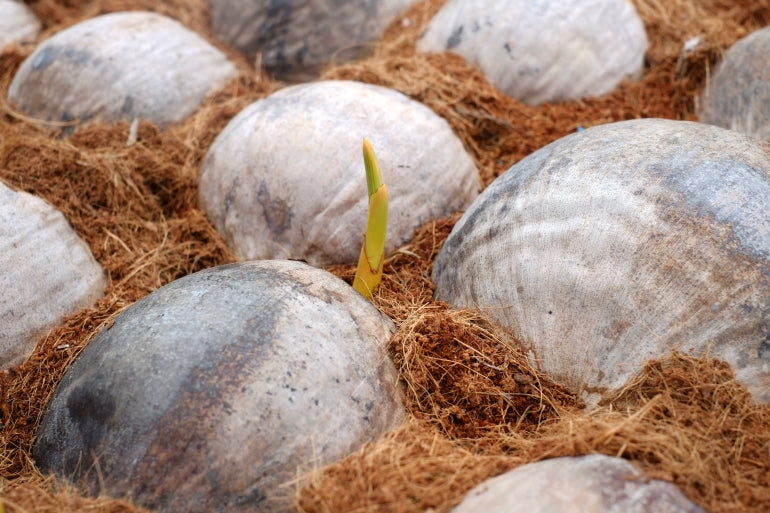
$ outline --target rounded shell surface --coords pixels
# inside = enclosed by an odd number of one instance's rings
[[[13,43],[19,42],[32,41],[39,33],[42,25],[33,12],[24,4],[15,0],[0,0],[0,48]]]
[[[389,196],[389,206],[386,253],[411,240],[415,229],[431,219],[440,218],[467,207],[478,194],[480,183],[475,165],[445,120],[423,105],[398,92],[382,87],[348,81],[321,81],[287,87],[249,106],[234,118],[212,144],[204,161],[200,179],[200,201],[209,218],[239,259],[293,258],[305,260],[314,265],[354,263],[358,258],[366,225],[368,201],[362,146],[363,137],[372,141]]]
[[[646,477],[630,462],[621,458],[595,454],[583,456],[554,458],[524,465],[485,481],[469,492],[461,503],[453,509],[451,513],[585,513],[644,513],[655,512],[678,513],[707,513],[702,508],[688,499],[671,483]]]
[[[628,0],[449,0],[431,21],[417,45],[418,50],[424,52],[452,51],[481,69],[489,80],[501,91],[514,98],[531,105],[601,95],[612,91],[622,80],[641,77],[648,41],[644,25],[633,4]]]
[[[709,353],[728,362],[758,401],[770,402],[770,188],[768,148],[748,136],[705,124],[657,119],[643,119],[597,126],[562,138],[523,159],[490,184],[456,224],[436,260],[433,272],[437,298],[459,307],[478,308],[527,347],[536,365],[591,401],[603,390],[620,386],[649,359],[665,355],[671,348],[694,354]]]
[[[752,33],[735,43],[725,54],[707,85],[701,103],[700,120],[705,123],[731,129],[765,140],[770,139],[770,70],[767,65],[770,54],[770,26]]]
[[[196,110],[207,96],[225,85],[235,74],[235,68],[222,53],[196,34],[173,19],[154,13],[136,11],[101,15],[74,25],[46,39],[22,64],[9,87],[8,99],[27,115],[44,120],[62,122],[83,122],[94,120],[106,122],[131,121],[138,118],[150,120],[162,128],[181,122]]]
[[[85,478],[98,493],[102,485],[111,496],[131,496],[135,503],[157,511],[286,512],[294,486],[280,486],[296,478],[298,472],[339,459],[399,424],[404,416],[395,369],[385,349],[393,330],[393,323],[343,281],[322,270],[294,261],[264,261],[233,264],[207,269],[172,282],[133,304],[83,350],[59,385],[42,420],[33,456],[41,469],[68,478]]]
[[[219,39],[262,65],[279,79],[297,81],[309,80],[315,76],[323,66],[332,62],[350,60],[370,53],[369,44],[379,38],[389,23],[415,0],[356,0],[340,2],[330,2],[326,0],[286,0],[279,2],[256,2],[252,0],[209,0],[213,30]]]
[[[65,317],[91,305],[103,295],[106,282],[104,271],[94,258],[88,245],[77,235],[61,212],[39,198],[23,192],[17,192],[0,183],[0,290],[5,291],[0,296],[0,370],[19,363],[32,351],[38,339]]]

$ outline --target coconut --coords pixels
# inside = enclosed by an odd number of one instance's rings
[[[529,105],[601,95],[611,91],[623,80],[637,78],[642,74],[648,41],[644,26],[633,4],[628,0],[449,0],[429,23],[417,46],[418,51],[427,52],[452,51],[481,69],[489,80],[502,92]]]
[[[404,416],[395,370],[386,349],[394,324],[343,281],[326,272],[296,261],[260,261],[225,265],[191,274],[156,290],[124,311],[87,346],[61,381],[42,420],[34,450],[35,461],[43,471],[88,482],[97,493],[105,491],[114,497],[130,496],[136,504],[155,510],[197,512],[286,511],[295,487],[290,483],[304,470],[337,460],[401,423]]]
[[[41,24],[35,15],[25,4],[12,0],[0,0],[0,48],[13,43],[22,42],[26,42],[34,40],[40,32]]]
[[[649,479],[629,461],[620,458],[596,454],[577,457],[561,457],[523,465],[496,477],[486,480],[470,491],[452,513],[584,513],[644,513],[655,512],[678,513],[707,513],[702,508],[688,499],[671,483],[657,479]]]
[[[619,387],[650,358],[662,357],[672,349],[699,356],[707,352],[728,362],[757,400],[770,402],[770,190],[770,159],[767,148],[746,135],[701,123],[656,119],[641,119],[597,126],[559,139],[518,162],[490,185],[458,221],[436,259],[433,271],[437,299],[458,307],[478,308],[526,347],[534,364],[592,402],[596,392]]]
[[[57,33],[44,41],[22,64],[9,86],[8,99],[27,115],[49,121],[78,123],[93,120],[111,122],[147,119],[162,128],[181,122],[195,111],[207,96],[225,85],[235,74],[235,68],[220,51],[173,19],[151,12],[121,12],[94,17]]]
[[[357,261],[366,224],[368,198],[362,152],[362,139],[367,137],[373,144],[390,197],[386,252],[390,252],[409,241],[417,228],[429,220],[443,217],[468,206],[480,189],[478,173],[474,163],[446,121],[428,108],[398,92],[382,87],[350,81],[321,81],[287,87],[249,106],[232,119],[211,146],[204,161],[200,178],[200,201],[209,218],[239,259],[303,258],[314,265],[351,263]]]
[[[770,56],[770,26],[752,33],[732,45],[718,65],[703,94],[699,116],[702,122],[738,131],[765,140],[770,139],[770,71],[766,65]]]
[[[19,363],[32,351],[38,338],[60,323],[64,317],[91,305],[103,295],[106,284],[105,274],[94,258],[87,244],[77,235],[61,212],[37,197],[24,192],[17,192],[0,183],[0,290],[4,291],[0,298],[0,370]]]
[[[327,0],[286,0],[279,2],[256,2],[248,0],[209,0],[213,31],[219,39],[265,67],[279,79],[297,81],[304,81],[313,78],[323,66],[333,61],[351,60],[370,53],[371,43],[378,39],[392,20],[414,2],[414,0],[361,0],[341,2],[331,2]]]

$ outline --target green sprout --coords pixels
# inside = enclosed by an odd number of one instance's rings
[[[369,209],[366,230],[357,268],[352,287],[367,298],[371,298],[373,292],[380,282],[383,270],[388,209],[388,200],[387,189],[382,180],[378,163],[372,146],[368,139],[363,139],[363,152],[369,201]]]

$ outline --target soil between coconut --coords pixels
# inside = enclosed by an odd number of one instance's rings
[[[318,470],[296,491],[297,504],[306,512],[375,511],[390,512],[447,511],[480,481],[519,465],[549,457],[599,453],[628,458],[650,476],[669,480],[710,513],[770,511],[770,407],[755,404],[724,362],[676,354],[648,364],[621,392],[605,397],[599,409],[588,411],[566,390],[533,369],[522,355],[475,312],[453,311],[432,299],[431,266],[458,215],[424,224],[409,243],[390,255],[375,305],[396,321],[398,331],[391,341],[391,354],[400,370],[412,419],[404,426],[339,463]],[[128,147],[129,125],[93,125],[65,139],[47,126],[21,116],[5,100],[9,82],[33,45],[7,47],[0,54],[0,179],[10,187],[38,195],[62,211],[108,273],[109,283],[104,300],[68,318],[44,338],[25,362],[0,374],[0,498],[7,511],[140,511],[128,501],[106,497],[92,498],[55,478],[39,475],[30,454],[44,408],[60,378],[82,348],[123,309],[169,281],[234,259],[197,204],[197,177],[206,149],[229,120],[250,103],[284,86],[212,38],[205,0],[162,2],[123,0],[57,2],[42,0],[27,2],[44,24],[39,41],[56,31],[97,14],[122,10],[149,9],[174,17],[222,49],[239,68],[240,75],[184,124],[162,132],[147,122],[140,125],[136,143]],[[476,161],[485,185],[526,155],[580,127],[642,117],[695,120],[697,98],[718,59],[734,41],[770,23],[770,1],[675,0],[664,5],[654,0],[634,0],[651,39],[644,76],[603,97],[532,107],[511,100],[492,87],[479,72],[450,54],[416,55],[413,43],[442,0],[423,0],[394,22],[368,59],[329,66],[322,77],[355,80],[387,86],[419,100],[447,119]],[[328,269],[350,282],[354,271],[351,265]],[[683,53],[683,44],[696,36],[702,43]]]

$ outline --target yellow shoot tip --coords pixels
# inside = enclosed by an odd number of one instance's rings
[[[387,225],[388,203],[387,189],[382,180],[377,160],[372,145],[368,140],[364,138],[363,149],[364,159],[369,197],[369,207],[366,230],[353,285],[354,289],[367,298],[371,297],[374,290],[381,280],[384,261],[385,244]]]
[[[379,188],[382,184],[382,179],[377,159],[372,145],[368,139],[364,138],[363,141],[363,155],[366,174],[368,194],[370,198]]]

